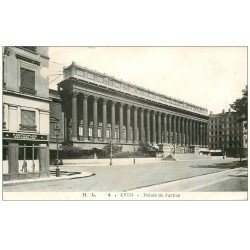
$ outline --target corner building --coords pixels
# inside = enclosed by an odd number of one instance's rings
[[[111,140],[118,143],[123,144],[123,151],[130,151],[141,142],[146,142],[154,146],[164,143],[168,143],[176,146],[181,151],[194,145],[201,147],[208,147],[208,113],[207,109],[163,95],[98,72],[77,65],[73,62],[71,65],[64,69],[64,80],[58,84],[58,91],[61,98],[62,111],[62,115],[51,113],[51,115],[64,120],[62,129],[64,134],[63,137],[65,141],[73,141],[74,145],[85,149],[92,148],[101,148]]]
[[[2,136],[3,140],[3,176],[4,180],[17,179],[32,178],[36,177],[49,176],[49,150],[48,146],[49,140],[49,112],[50,103],[48,86],[49,82],[47,77],[43,76],[42,69],[49,66],[48,47],[22,46],[15,47],[5,47],[3,50],[3,132]]]

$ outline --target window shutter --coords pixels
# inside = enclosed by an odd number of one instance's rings
[[[23,125],[34,126],[35,124],[35,111],[30,111],[22,110],[21,113],[21,124]]]
[[[33,89],[34,91],[35,87],[35,71],[33,71],[23,68],[21,68],[21,86],[29,89]]]

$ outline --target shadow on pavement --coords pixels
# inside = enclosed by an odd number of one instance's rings
[[[225,169],[232,169],[241,167],[243,168],[247,168],[248,166],[248,161],[246,160],[242,160],[244,161],[237,161],[226,163],[219,163],[211,165],[200,165],[190,166],[193,168],[208,168]]]

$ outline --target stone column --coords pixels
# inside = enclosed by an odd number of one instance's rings
[[[189,119],[185,118],[186,132],[185,143],[187,147],[189,144],[189,128],[188,124],[189,126],[188,120]]]
[[[208,144],[209,138],[209,132],[208,127],[208,123],[205,123],[205,125],[206,131],[205,129],[206,133],[205,146],[208,147],[208,146],[209,142]],[[229,137],[228,140],[229,142]]]
[[[181,137],[182,142],[182,146],[185,146],[185,133],[184,120],[186,118],[183,118],[181,119],[182,123],[182,139]]]
[[[158,144],[162,143],[162,137],[161,122],[161,112],[158,112]]]
[[[18,163],[19,155],[19,144],[14,142],[9,142],[8,147],[8,174],[10,174],[10,179],[16,179],[18,177],[19,167]]]
[[[94,96],[93,107],[93,141],[96,142],[98,141],[98,106],[97,108],[98,97],[96,96]]]
[[[180,145],[181,144],[180,137],[180,117],[178,117],[176,118],[177,124],[177,144]]]
[[[199,145],[202,146],[202,124],[203,123],[199,122]]]
[[[192,145],[192,121],[190,118],[189,123],[189,145]]]
[[[114,140],[115,140],[115,108],[116,102],[114,101],[112,101],[111,112],[111,139]]]
[[[39,167],[40,177],[45,177],[49,176],[49,150],[48,146],[44,146],[39,148]]]
[[[167,143],[167,116],[165,113],[163,116],[164,131],[164,141],[162,142]]]
[[[196,136],[197,134],[196,139],[196,144],[199,145],[199,121],[197,121],[196,124]]]
[[[192,144],[195,145],[195,121],[192,121]]]
[[[177,143],[176,136],[176,117],[174,114],[173,119],[173,144]]]
[[[83,99],[83,141],[88,141],[89,128],[88,125],[88,96],[84,94]]]
[[[172,131],[172,115],[168,115],[168,143],[172,143],[171,135]]]
[[[123,130],[123,108],[124,104],[122,103],[120,103],[119,110],[119,138],[121,143],[125,142],[124,141]]]
[[[131,119],[130,113],[131,109],[131,105],[127,105],[127,120],[126,133],[126,137],[127,143],[131,143],[131,130],[130,119],[131,121],[130,117]]]
[[[206,136],[205,135],[206,131],[205,127],[205,123],[203,121],[203,142],[202,146],[205,146],[205,138]]]
[[[152,130],[153,134],[153,145],[154,145],[158,144],[156,142],[156,125],[155,114],[156,116],[155,111],[153,111],[152,116],[152,128],[153,132]]]
[[[133,135],[134,133],[134,137],[133,139],[134,143],[138,143],[138,131],[137,116],[137,109],[139,108],[135,107],[134,108],[134,124],[133,128],[134,132]]]
[[[77,97],[78,93],[77,91],[73,91],[71,92],[72,98],[72,140],[75,141],[77,140],[77,133],[78,135],[77,130]]]
[[[197,135],[196,132],[197,131],[196,128],[196,121],[194,121],[193,124],[193,130],[194,136],[193,134],[194,140],[193,138],[194,144],[195,145],[197,145],[196,140]]]
[[[105,99],[103,99],[103,114],[102,129],[102,141],[105,142],[107,141],[107,100]]]
[[[150,145],[151,141],[150,126],[150,110],[147,110],[147,143],[149,143]]]
[[[145,142],[145,137],[144,122],[144,108],[141,108],[141,116],[140,127],[141,133],[140,138],[141,142]]]

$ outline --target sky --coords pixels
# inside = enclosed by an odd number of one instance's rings
[[[247,47],[49,47],[50,66],[46,73],[50,78],[50,88],[57,89],[57,84],[63,78],[61,77],[63,66],[69,66],[74,61],[80,65],[134,84],[179,99],[207,108],[209,112],[220,113],[223,109],[227,110],[230,104],[242,95],[242,90],[247,83]]]

